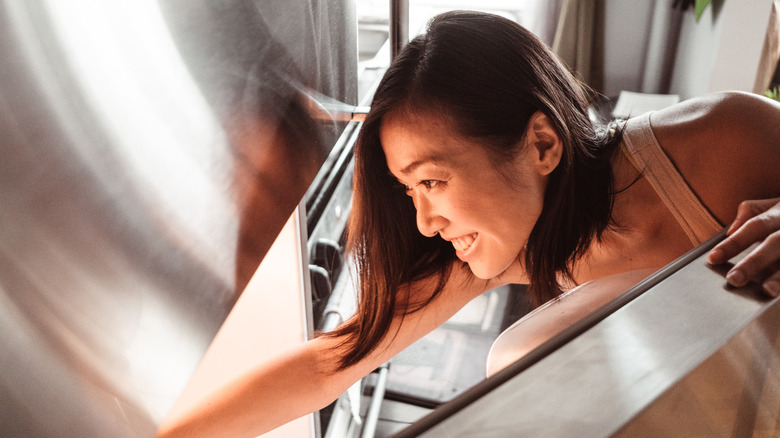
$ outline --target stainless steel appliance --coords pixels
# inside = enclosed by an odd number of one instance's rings
[[[357,92],[354,6],[351,1],[141,0],[118,2],[89,1],[3,0],[0,7],[0,247],[0,436],[149,436],[179,394],[218,328],[330,151],[345,125],[319,106],[318,95],[354,104]]]

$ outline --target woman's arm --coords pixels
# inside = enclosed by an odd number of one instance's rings
[[[488,282],[474,278],[468,268],[459,263],[454,265],[450,277],[441,293],[427,306],[403,317],[396,317],[388,334],[371,354],[354,366],[343,370],[338,370],[338,359],[341,339],[325,337],[314,339],[268,362],[263,363],[224,386],[182,413],[166,420],[158,430],[158,438],[185,437],[255,437],[304,415],[327,406],[355,382],[391,358],[396,354],[447,320],[473,298],[501,283],[497,280]],[[416,282],[403,291],[413,302],[422,299],[432,288],[433,278]]]
[[[299,346],[267,362],[261,364],[205,397],[178,414],[168,418],[159,428],[157,437],[254,437],[271,430],[287,422],[323,407],[339,396],[342,386],[346,389],[350,385],[341,382],[347,379],[357,381],[361,376],[355,375],[357,369],[347,372],[333,373],[329,368],[328,350],[333,347],[333,339],[315,339]]]
[[[751,281],[759,281],[767,293],[773,296],[780,296],[780,197],[780,127],[780,103],[753,94],[732,92],[716,94],[704,99],[706,112],[700,120],[705,134],[698,137],[705,141],[694,158],[701,160],[709,152],[713,160],[703,167],[709,172],[701,190],[710,187],[719,192],[710,198],[727,208],[721,208],[722,217],[732,216],[727,238],[716,246],[708,255],[709,262],[715,264],[724,263],[755,243],[760,244],[728,271],[727,281],[734,286],[742,286]],[[728,212],[731,207],[736,213]]]

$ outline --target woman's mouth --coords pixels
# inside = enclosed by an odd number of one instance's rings
[[[459,252],[465,252],[471,247],[475,240],[477,235],[476,233],[472,233],[474,234],[465,235],[451,240],[452,246]]]

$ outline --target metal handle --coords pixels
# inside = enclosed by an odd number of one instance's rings
[[[361,438],[373,438],[375,433],[376,428],[380,412],[381,405],[384,398],[386,387],[388,374],[389,364],[385,363],[379,368],[377,381],[375,385],[374,390],[368,412],[365,418],[363,429],[361,434]]]
[[[401,49],[409,40],[409,4],[408,0],[390,0],[390,29],[391,51],[391,62],[394,60]]]

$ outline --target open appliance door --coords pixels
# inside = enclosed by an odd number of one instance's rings
[[[351,1],[284,1],[133,0],[124,2],[33,0],[2,0],[0,8],[0,246],[0,436],[151,436],[178,396],[216,333],[316,174],[345,125],[318,108],[316,96],[323,95],[352,104],[356,103],[356,54],[354,8]]]

